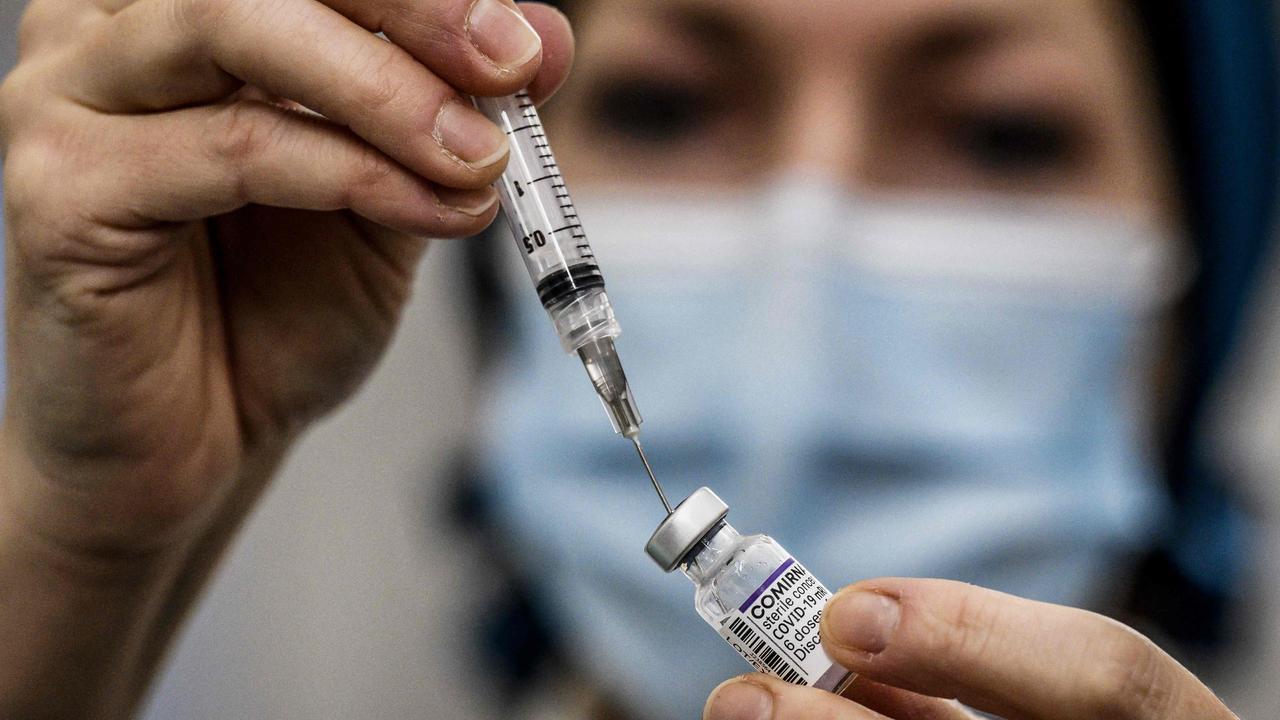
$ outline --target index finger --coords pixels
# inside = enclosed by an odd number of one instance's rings
[[[320,0],[366,29],[380,32],[451,85],[468,94],[494,96],[514,94],[539,78],[559,83],[567,68],[559,64],[546,67],[546,55],[564,56],[567,48],[571,54],[572,36],[564,17],[558,10],[541,3],[516,3],[511,0]]]
[[[349,129],[424,178],[449,187],[476,188],[490,184],[501,171],[508,149],[506,137],[451,86],[398,45],[380,39],[325,4],[311,0],[242,1],[236,0],[141,0],[101,23],[73,52],[62,58],[56,86],[80,104],[108,113],[155,112],[221,100],[243,82],[302,105]],[[531,89],[546,94],[563,78],[571,52],[567,23],[547,7],[534,6],[535,21],[559,42],[547,70],[561,77],[540,73]],[[501,12],[517,18],[518,13],[502,4]],[[441,16],[442,27],[452,21]]]
[[[881,579],[856,584],[838,593],[827,606],[822,623],[822,643],[834,661],[873,680],[928,695],[958,699],[969,706],[1009,718],[1058,719],[1092,717],[1174,720],[1184,718],[1234,718],[1199,680],[1143,636],[1120,623],[1091,612],[1027,600],[957,582],[937,580]]]

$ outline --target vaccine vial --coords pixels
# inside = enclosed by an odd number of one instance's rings
[[[679,568],[695,585],[695,609],[753,668],[786,681],[839,693],[853,680],[854,674],[831,661],[819,642],[819,622],[830,593],[826,587],[772,538],[764,535],[742,535],[726,522],[729,507],[710,489],[703,486],[678,505],[656,529],[646,547],[646,553],[667,573]]]

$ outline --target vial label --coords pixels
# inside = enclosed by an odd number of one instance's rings
[[[756,669],[792,683],[831,690],[848,672],[831,661],[820,644],[819,627],[822,612],[831,594],[821,582],[793,558],[788,558],[751,594],[741,606],[724,618],[719,631],[721,636]]]

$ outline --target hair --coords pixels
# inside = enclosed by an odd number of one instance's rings
[[[1167,138],[1175,166],[1183,216],[1197,251],[1200,272],[1188,298],[1182,324],[1185,339],[1181,391],[1165,441],[1164,474],[1175,508],[1170,531],[1140,568],[1131,606],[1183,642],[1209,649],[1225,640],[1229,607],[1237,599],[1249,544],[1243,510],[1225,473],[1213,462],[1207,440],[1211,394],[1239,343],[1244,318],[1254,296],[1274,228],[1280,151],[1274,13],[1271,0],[1140,0],[1134,4],[1153,62]]]

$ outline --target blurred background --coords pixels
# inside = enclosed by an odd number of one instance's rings
[[[461,243],[438,243],[430,252],[416,292],[424,300],[412,306],[393,351],[353,402],[308,435],[248,524],[174,650],[149,705],[147,718],[449,718],[569,717],[581,710],[573,693],[553,684],[510,707],[484,662],[474,621],[476,609],[494,603],[508,588],[488,572],[499,548],[480,541],[445,518],[453,502],[450,465],[475,429],[473,327],[464,279],[469,260]],[[1268,271],[1267,300],[1249,313],[1247,349],[1234,361],[1216,411],[1217,451],[1238,479],[1259,520],[1259,546],[1249,561],[1246,602],[1232,613],[1231,647],[1217,657],[1182,656],[1243,717],[1274,717],[1280,701],[1280,461],[1280,265]],[[14,31],[23,3],[8,0],[0,5],[0,71],[15,62]],[[683,583],[654,571],[653,583]],[[689,643],[718,643],[709,631]]]

